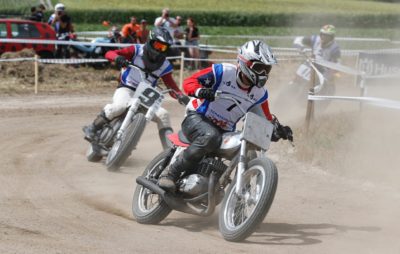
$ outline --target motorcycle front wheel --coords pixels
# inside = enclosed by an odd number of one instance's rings
[[[267,158],[258,158],[251,160],[248,164],[248,168],[243,175],[243,187],[241,196],[236,194],[236,180],[230,185],[222,204],[219,216],[219,229],[225,240],[235,242],[244,240],[254,232],[259,224],[263,221],[272,204],[277,187],[278,175],[277,169],[273,162]]]
[[[171,211],[169,207],[162,199],[159,195],[152,192],[148,189],[138,184],[135,190],[132,203],[132,211],[133,215],[138,223],[145,224],[156,224],[166,218]],[[169,149],[165,150],[153,159],[146,168],[142,176],[148,178],[157,171],[158,167],[160,167],[168,155],[170,151]]]
[[[122,137],[116,139],[111,149],[108,154],[106,161],[106,166],[109,171],[114,171],[118,170],[130,155],[132,151],[136,146],[144,130],[146,124],[146,120],[145,116],[141,113],[137,113],[137,114],[133,116],[132,122],[129,124]]]

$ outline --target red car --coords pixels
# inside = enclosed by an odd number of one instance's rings
[[[0,19],[0,39],[8,38],[19,39],[29,39],[52,40],[56,40],[56,34],[52,27],[46,23],[32,21],[28,20],[10,19]],[[0,42],[0,55],[5,52],[13,52],[21,50],[25,48],[33,48],[37,54],[44,58],[50,58],[54,56],[55,46],[54,44],[42,44],[20,43],[10,43]]]

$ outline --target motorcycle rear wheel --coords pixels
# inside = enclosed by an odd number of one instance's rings
[[[130,155],[132,151],[136,146],[144,130],[146,124],[146,120],[145,116],[141,113],[136,113],[138,114],[134,115],[132,121],[128,126],[124,134],[120,139],[116,139],[110,151],[109,152],[105,163],[108,170],[111,171],[117,171],[122,165]]]
[[[146,188],[141,185],[137,185],[134,194],[132,204],[132,211],[133,215],[138,223],[145,224],[157,224],[168,216],[171,211],[168,205],[164,202],[160,196],[152,192]],[[153,159],[146,168],[142,176],[147,177],[154,173],[157,169],[164,161],[170,152],[168,148],[167,150],[165,150]],[[151,203],[154,199],[155,203]]]
[[[277,169],[273,162],[267,158],[257,158],[252,160],[248,163],[248,167],[243,176],[243,197],[239,197],[236,193],[236,180],[230,185],[222,204],[219,216],[219,229],[225,240],[235,242],[242,241],[252,234],[265,217],[272,204],[277,187],[278,175]]]

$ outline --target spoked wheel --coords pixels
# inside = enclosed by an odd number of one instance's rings
[[[146,117],[141,113],[137,113],[133,118],[131,123],[129,124],[122,137],[116,139],[110,151],[109,152],[105,163],[109,171],[114,171],[118,170],[130,155],[132,151],[136,146],[144,130],[146,123]]]
[[[220,230],[224,238],[229,241],[242,241],[253,233],[258,225],[263,221],[273,201],[277,186],[278,176],[277,170],[273,162],[266,158],[257,158],[249,162],[248,167],[243,176],[243,188],[240,197],[236,192],[236,182],[233,182],[230,186],[224,199],[219,216],[219,224]]]
[[[156,224],[163,220],[163,219],[167,217],[171,210],[158,194],[156,194],[141,185],[137,185],[134,193],[132,205],[132,212],[137,222],[144,224]],[[145,170],[142,176],[149,178],[158,168],[163,162],[169,153],[170,151],[169,149],[165,150],[152,160]]]

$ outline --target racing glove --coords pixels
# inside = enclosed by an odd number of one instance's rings
[[[292,142],[293,142],[293,134],[292,129],[288,126],[284,126],[279,123],[276,118],[273,120],[274,128],[271,138],[271,141],[276,142],[280,139],[288,140]]]
[[[190,99],[190,98],[182,93],[178,94],[177,95],[177,99],[180,104],[185,106],[186,105],[189,103]]]
[[[125,57],[121,56],[117,56],[114,61],[115,61],[115,63],[118,69],[125,68],[129,65],[129,61],[127,61]]]
[[[195,97],[201,99],[205,99],[210,101],[214,101],[215,99],[215,93],[212,89],[208,88],[201,88],[197,90],[195,94]]]

